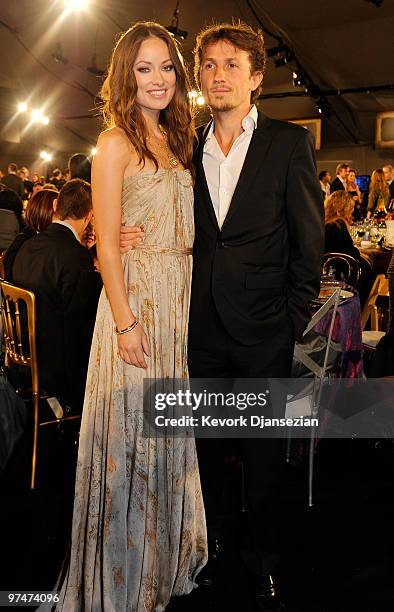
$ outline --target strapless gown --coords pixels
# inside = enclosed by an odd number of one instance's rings
[[[125,284],[131,309],[140,321],[149,339],[151,353],[146,371],[127,364],[119,357],[112,313],[104,289],[100,298],[91,350],[81,428],[76,478],[70,561],[65,578],[60,586],[60,601],[55,610],[66,612],[157,612],[163,610],[172,596],[187,594],[195,587],[195,577],[206,562],[207,552],[205,519],[194,438],[147,438],[142,436],[142,394],[143,378],[187,378],[187,333],[192,264],[191,250],[194,237],[192,179],[187,170],[160,169],[156,172],[145,171],[125,179],[122,194],[122,220],[126,225],[143,225],[146,236],[144,244],[122,256]]]

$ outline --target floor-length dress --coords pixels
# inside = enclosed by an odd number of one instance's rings
[[[187,594],[194,588],[196,575],[206,561],[207,552],[205,520],[194,438],[146,438],[142,437],[142,383],[144,378],[187,377],[187,330],[192,261],[191,250],[194,236],[192,179],[189,171],[162,168],[157,171],[142,171],[137,175],[125,178],[122,193],[122,222],[131,226],[144,226],[146,242],[122,256],[125,283],[131,308],[147,333],[151,350],[147,371],[127,364],[118,355],[117,338],[110,306],[104,290],[100,298],[90,358],[81,428],[76,480],[70,561],[65,579],[60,588],[60,601],[56,609],[65,612],[147,612],[164,610],[171,596]]]

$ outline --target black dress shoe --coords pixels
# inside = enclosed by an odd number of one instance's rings
[[[285,612],[286,608],[282,603],[276,586],[273,577],[270,575],[258,577],[256,581],[256,599],[260,609],[267,612]]]
[[[217,578],[218,568],[218,563],[220,551],[220,545],[219,540],[216,539],[208,542],[208,560],[206,564],[198,575],[196,580],[198,585],[203,586],[212,586],[215,582]]]

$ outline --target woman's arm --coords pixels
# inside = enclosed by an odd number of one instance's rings
[[[125,329],[135,321],[135,317],[129,305],[124,281],[119,242],[121,222],[121,199],[123,180],[126,167],[132,162],[134,156],[128,141],[120,129],[114,128],[101,134],[97,144],[97,153],[94,159],[92,169],[92,188],[94,219],[96,235],[97,253],[104,285],[110,304],[117,330]],[[118,337],[119,353],[126,362],[139,367],[147,367],[143,354],[149,355],[149,345],[145,334],[139,324],[131,331]]]

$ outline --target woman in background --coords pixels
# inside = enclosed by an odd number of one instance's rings
[[[362,216],[362,195],[360,190],[356,182],[356,170],[350,169],[348,174],[346,190],[352,198],[355,204],[354,208],[353,217],[353,221],[358,221]]]
[[[372,272],[370,263],[364,258],[353,242],[349,232],[349,227],[353,220],[354,201],[348,192],[343,190],[332,193],[325,201],[325,253],[342,253],[350,255],[358,262],[361,270],[361,275],[357,287],[359,294],[361,307],[362,309],[368,297],[372,281]]]
[[[53,213],[53,201],[58,197],[58,191],[47,189],[43,189],[34,194],[28,202],[25,214],[25,226],[5,252],[3,258],[3,262],[5,278],[8,282],[13,282],[12,269],[15,258],[20,248],[25,241],[40,232],[46,229],[52,221]]]
[[[369,188],[367,210],[367,218],[370,218],[376,210],[380,209],[382,210],[387,208],[389,202],[390,196],[389,188],[384,177],[384,173],[382,169],[378,169],[373,171]]]

